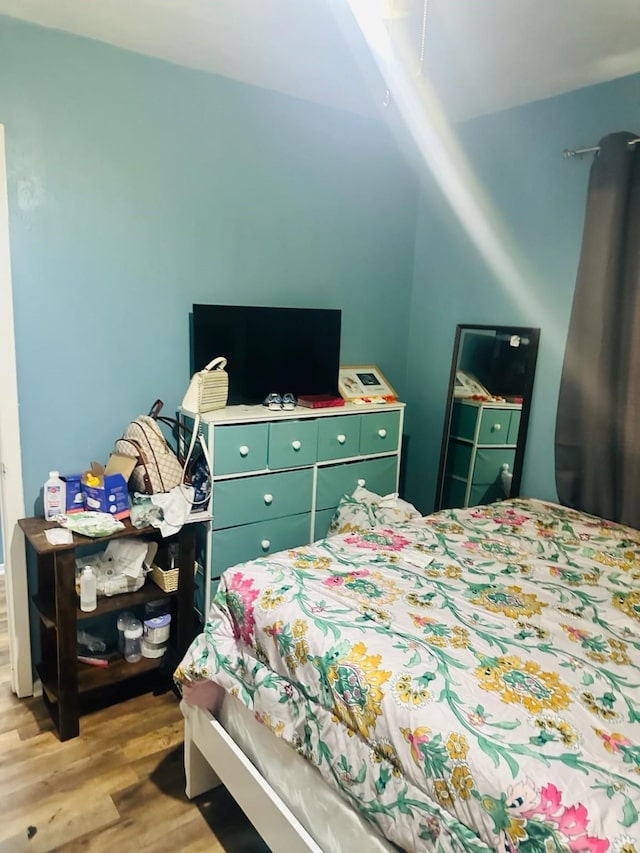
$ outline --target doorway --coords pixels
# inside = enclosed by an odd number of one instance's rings
[[[0,522],[2,529],[2,544],[5,573],[8,631],[12,689],[20,697],[32,695],[33,691],[26,562],[24,538],[16,523],[24,514],[24,502],[20,437],[12,286],[10,257],[9,224],[4,126],[0,124]]]

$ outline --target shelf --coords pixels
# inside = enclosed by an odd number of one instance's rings
[[[89,613],[76,608],[76,622],[84,621],[95,618],[104,614],[132,608],[156,600],[176,596],[177,592],[165,592],[154,582],[149,577],[138,591],[120,594],[108,597],[104,596],[98,598],[97,608]],[[54,602],[45,600],[42,596],[36,594],[31,598],[45,627],[50,628],[56,628],[56,618]]]
[[[101,537],[90,537],[72,533],[73,540],[71,544],[53,545],[47,541],[45,530],[55,528],[60,529],[60,525],[52,521],[47,521],[41,517],[19,519],[18,523],[26,538],[37,554],[47,554],[71,550],[83,546],[105,543],[115,539],[130,537],[159,537],[159,530],[150,526],[142,528],[137,528],[132,525],[129,519],[122,520],[123,528],[110,535]]]
[[[148,577],[144,585],[138,591],[120,594],[108,597],[99,597],[96,610],[85,612],[77,608],[76,615],[76,621],[82,621],[94,618],[103,614],[132,608],[138,605],[144,604],[154,600],[175,596],[177,591],[165,592],[154,582]]]
[[[77,662],[78,684],[78,694],[82,695],[112,685],[119,684],[142,674],[151,672],[158,669],[165,658],[143,658],[135,663],[130,663],[121,658],[111,662],[108,667],[99,667]],[[51,702],[57,702],[59,698],[59,691],[57,680],[43,668],[40,664],[37,668],[43,688]]]
[[[135,663],[128,663],[124,658],[113,661],[105,668],[93,666],[78,662],[78,690],[80,694],[108,685],[118,683],[137,676],[143,673],[158,669],[164,658],[143,658]]]

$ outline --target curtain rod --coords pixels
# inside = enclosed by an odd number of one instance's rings
[[[595,153],[600,150],[600,145],[597,146],[589,147],[572,150],[567,148],[563,152],[563,156],[567,158],[572,158],[577,157],[581,160],[586,154]],[[633,146],[638,143],[640,143],[640,138],[637,138],[629,140],[628,145]]]

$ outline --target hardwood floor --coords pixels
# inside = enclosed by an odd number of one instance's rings
[[[82,717],[79,737],[62,743],[58,740],[41,698],[17,699],[11,690],[4,574],[0,576],[0,853],[79,851],[208,851],[215,853],[268,853],[268,849],[223,787],[190,801],[185,797],[182,751],[183,726],[176,696],[170,692],[157,696],[146,694]]]

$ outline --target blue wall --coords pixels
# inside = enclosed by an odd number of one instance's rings
[[[596,144],[601,137],[618,130],[640,131],[640,75],[636,75],[471,121],[458,128],[458,137],[474,172],[484,188],[490,203],[483,205],[483,221],[500,222],[513,270],[504,283],[477,249],[432,181],[425,176],[418,216],[413,293],[411,310],[406,391],[408,430],[411,436],[407,461],[407,496],[425,512],[432,510],[455,324],[517,324],[541,327],[541,338],[522,488],[524,494],[556,500],[554,466],[554,431],[559,383],[580,248],[584,210],[591,158],[568,160],[562,157],[563,150]]]
[[[49,470],[80,471],[93,459],[105,460],[127,422],[162,397],[169,412],[179,404],[189,379],[188,313],[194,301],[343,308],[342,363],[376,363],[403,394],[407,337],[397,332],[408,328],[418,188],[386,127],[381,123],[140,56],[97,43],[0,17],[0,123],[5,124],[21,432],[27,514],[40,511],[39,493]]]
[[[104,460],[126,423],[160,396],[170,411],[179,403],[189,378],[188,311],[198,301],[343,308],[342,362],[376,362],[408,403],[407,496],[428,512],[432,507],[452,344],[456,323],[523,324],[541,326],[541,344],[523,486],[525,493],[554,499],[553,434],[559,379],[575,277],[590,161],[566,161],[561,150],[593,142],[614,129],[638,130],[639,75],[469,122],[458,128],[461,144],[490,201],[482,211],[492,222],[491,204],[503,225],[514,273],[504,285],[469,239],[429,176],[424,173],[419,203],[417,185],[387,128],[376,122],[0,17],[0,120],[6,130],[20,409],[27,513],[40,511],[38,496],[49,469],[80,470],[92,459]]]

